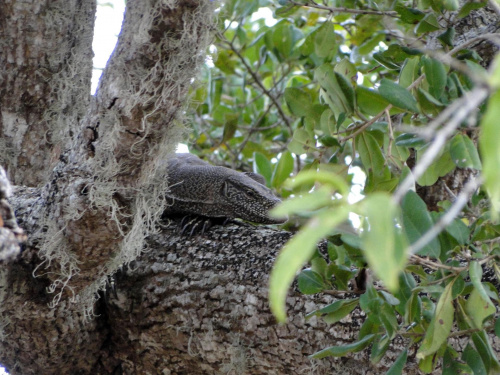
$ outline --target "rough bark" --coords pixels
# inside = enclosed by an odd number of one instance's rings
[[[267,300],[267,279],[277,252],[290,237],[290,233],[241,223],[215,227],[205,234],[191,237],[179,235],[178,221],[173,223],[148,239],[148,250],[128,267],[117,273],[114,282],[116,296],[111,287],[97,303],[92,319],[84,320],[81,306],[64,300],[54,309],[46,307],[50,299],[45,290],[50,281],[47,277],[31,278],[36,262],[36,248],[27,247],[4,281],[5,289],[2,317],[8,317],[8,321],[4,320],[2,350],[0,360],[12,374],[59,373],[136,374],[140,373],[163,374],[290,374],[301,373],[324,374],[383,374],[390,366],[405,343],[397,340],[379,365],[370,365],[369,350],[336,359],[310,360],[307,356],[327,346],[347,344],[356,340],[364,315],[358,310],[337,324],[328,325],[319,319],[304,319],[307,313],[334,301],[332,296],[304,296],[293,290],[286,302],[290,321],[284,326],[277,325],[269,310]],[[16,192],[16,196],[24,197],[25,207],[36,200],[36,188]],[[404,374],[418,374],[414,353],[410,352]],[[19,221],[25,225],[25,212],[19,210]],[[466,344],[457,338],[454,346],[463,348]],[[498,352],[500,341],[492,337]],[[41,332],[34,339],[33,332]]]
[[[168,186],[159,165],[180,137],[179,121],[189,85],[207,45],[213,7],[212,1],[135,1],[127,2],[127,12],[119,41],[94,99],[90,98],[91,40],[95,1],[0,2],[0,17],[0,156],[15,184],[29,186],[15,188],[12,204],[16,207],[19,223],[30,237],[21,254],[14,262],[5,259],[0,272],[0,361],[13,374],[141,373],[188,374],[244,373],[253,374],[326,373],[382,373],[399,352],[397,346],[377,368],[369,365],[368,352],[359,353],[346,359],[311,361],[306,356],[321,348],[354,341],[363,316],[357,312],[338,325],[328,326],[314,318],[306,322],[303,315],[318,306],[332,301],[332,297],[304,297],[293,292],[287,303],[291,321],[285,326],[276,326],[267,306],[267,279],[274,257],[289,235],[275,230],[237,225],[215,228],[203,236],[181,237],[173,227],[155,235],[154,227],[165,206],[161,195]],[[96,292],[102,289],[107,277],[129,261],[132,267],[116,274],[117,294],[95,300]],[[2,220],[8,217],[9,226],[1,226],[14,235],[10,210],[2,195]],[[410,363],[406,373],[417,373]]]
[[[41,5],[13,2],[3,4],[2,40],[7,41],[17,38],[17,44],[37,52],[36,59],[42,62],[54,55],[59,56],[62,71],[68,70],[72,75],[45,77],[37,106],[31,113],[26,106],[23,97],[37,88],[40,74],[38,66],[22,55],[15,61],[6,54],[6,90],[11,89],[17,94],[11,97],[2,91],[2,118],[0,134],[12,153],[5,153],[9,176],[18,184],[30,186],[46,183],[37,201],[30,209],[32,240],[37,242],[41,269],[50,275],[55,304],[62,298],[80,299],[91,311],[96,291],[103,286],[106,278],[122,264],[134,260],[143,248],[145,236],[152,232],[165,206],[164,192],[167,188],[165,173],[160,167],[180,139],[182,128],[179,124],[187,93],[198,67],[204,60],[205,49],[208,45],[214,4],[209,1],[144,1],[129,2],[117,46],[104,73],[96,97],[90,100],[91,41],[95,1],[72,3],[47,2]],[[46,134],[61,126],[61,117],[67,123],[60,144],[47,142]],[[34,36],[19,26],[26,13],[36,18]],[[57,33],[40,24],[64,19]],[[20,126],[33,111],[33,127]],[[54,168],[48,154],[60,157]],[[25,155],[28,150],[39,150],[43,155]],[[60,103],[75,105],[73,113]],[[79,27],[68,27],[73,18]],[[48,40],[40,50],[38,42]],[[11,24],[7,21],[11,18],[19,21]],[[58,107],[50,106],[55,101]]]
[[[91,47],[94,23],[95,1],[61,0],[26,2],[7,0],[0,3],[0,120],[0,164],[5,167],[12,183],[18,185],[37,186],[45,183],[48,175],[57,161],[65,143],[73,136],[79,121],[85,115],[90,99],[90,87],[92,51]]]
[[[18,226],[14,212],[7,199],[12,195],[12,188],[4,170],[0,165],[0,262],[4,262],[13,260],[20,254],[20,243],[26,239],[26,237],[23,230]]]
[[[13,374],[75,373],[124,374],[150,373],[155,374],[285,374],[304,373],[323,374],[338,373],[351,374],[380,373],[387,369],[398,354],[398,348],[391,349],[384,361],[377,366],[369,365],[369,351],[341,359],[311,360],[307,356],[327,346],[344,344],[355,341],[364,316],[359,310],[338,324],[330,326],[315,318],[306,321],[305,314],[334,301],[332,296],[304,296],[293,290],[287,301],[290,320],[286,325],[277,325],[268,308],[267,295],[267,279],[277,252],[290,237],[290,233],[241,223],[215,227],[204,235],[191,237],[179,235],[178,222],[173,222],[160,233],[148,238],[148,250],[129,266],[117,273],[114,282],[116,293],[109,289],[97,303],[92,319],[84,320],[81,306],[62,300],[54,310],[46,306],[50,299],[44,290],[51,281],[46,277],[31,278],[32,271],[36,265],[36,248],[27,247],[6,278],[4,300],[10,303],[3,306],[2,317],[8,317],[7,325],[3,327],[4,338],[0,361]],[[16,195],[25,197],[25,202],[35,199],[36,189],[28,189]],[[24,224],[25,215],[19,210],[19,221]],[[405,373],[416,373],[410,364]],[[42,332],[32,339],[33,332]]]

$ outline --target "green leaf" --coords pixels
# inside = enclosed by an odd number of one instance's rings
[[[342,265],[330,264],[329,268],[331,273],[335,277],[334,284],[338,290],[349,290],[348,282],[355,276],[355,272],[351,270],[351,269],[347,267]]]
[[[292,179],[287,181],[286,187],[293,189],[302,185],[309,185],[312,183],[318,182],[331,187],[340,193],[341,195],[346,196],[349,194],[349,188],[347,184],[342,177],[334,173],[325,171],[307,170],[303,170],[296,176]]]
[[[384,78],[381,82],[379,89],[379,93],[390,103],[397,107],[408,110],[413,112],[418,113],[417,103],[415,99],[408,90],[401,86],[389,80]]]
[[[424,18],[425,14],[421,11],[417,9],[411,8],[409,8],[401,4],[397,4],[394,9],[401,16],[401,20],[406,23],[413,24],[417,23]]]
[[[293,114],[299,117],[306,116],[310,115],[312,106],[311,99],[310,95],[303,90],[293,87],[289,87],[285,89],[284,96],[288,106]]]
[[[400,301],[393,295],[383,290],[380,291],[380,292],[385,299],[388,304],[395,306],[400,304]]]
[[[429,57],[425,56],[422,57],[422,61],[427,82],[429,83],[429,91],[431,95],[435,98],[439,100],[444,92],[447,80],[447,75],[446,70],[443,64],[439,61]]]
[[[363,165],[366,172],[372,171],[375,175],[379,176],[384,173],[385,159],[381,149],[379,145],[373,136],[368,132],[361,132],[355,139],[356,148],[360,156]]]
[[[417,353],[417,358],[422,359],[436,352],[447,339],[452,329],[454,309],[452,299],[452,289],[454,281],[453,281],[448,284],[440,297],[435,310],[434,315],[420,347]]]
[[[426,114],[437,115],[441,111],[441,107],[444,105],[431,95],[431,94],[420,88],[417,88],[417,99],[420,106],[421,111]]]
[[[454,170],[455,166],[451,157],[451,156],[446,147],[441,150],[440,154],[437,158],[426,170],[422,176],[417,179],[418,184],[422,186],[430,186],[434,184],[439,178],[444,176],[453,170]],[[427,149],[428,146],[425,146],[417,151],[417,162],[418,162]]]
[[[474,288],[467,301],[466,306],[466,310],[469,316],[472,320],[474,324],[475,328],[482,328],[484,319],[496,312],[496,310],[494,306],[489,299],[486,302],[477,288]]]
[[[494,76],[488,74],[485,68],[473,61],[467,59],[466,58],[465,63],[470,70],[470,73],[480,79],[484,80],[484,81],[489,83],[493,88],[495,85],[495,80]],[[471,81],[470,86],[474,85]],[[467,80],[470,80],[467,76],[466,77]]]
[[[452,292],[452,299],[454,299],[456,298],[464,291],[465,287],[465,282],[460,276],[459,279],[458,277],[453,285]]]
[[[412,58],[408,58],[404,63],[399,76],[399,85],[407,89],[419,76],[419,63],[420,59],[417,57]]]
[[[281,7],[275,10],[275,16],[280,17],[288,17],[297,11],[300,7],[297,6],[293,4],[288,4],[286,5]],[[280,5],[282,5],[281,2]]]
[[[310,356],[311,358],[315,358],[319,359],[324,358],[329,356],[336,357],[341,357],[349,353],[354,352],[358,352],[362,350],[375,338],[375,334],[369,334],[362,339],[356,342],[350,344],[339,346],[333,346],[320,351]]]
[[[375,48],[379,46],[379,43],[385,39],[385,35],[382,33],[377,33],[370,37],[364,42],[359,46],[358,50],[357,50],[360,55],[367,55],[371,53]]]
[[[456,374],[465,375],[471,375],[473,374],[472,370],[469,366],[459,362],[457,359],[459,354],[454,350],[448,347],[445,352],[443,359],[443,370],[442,375],[458,375]]]
[[[293,32],[293,26],[286,21],[285,22],[281,22],[271,29],[272,33],[272,40],[275,50],[279,51],[278,57],[285,59],[289,57],[292,52],[292,49],[295,42]]]
[[[319,316],[329,314],[331,314],[340,310],[344,307],[346,306],[355,307],[359,302],[359,298],[354,298],[352,299],[338,300],[316,311],[312,314],[309,314],[308,317],[314,315]]]
[[[321,144],[327,147],[331,147],[335,146],[340,147],[340,144],[336,138],[329,136],[321,136],[318,140]]]
[[[495,323],[494,329],[496,336],[500,338],[500,318],[497,318],[496,322]]]
[[[418,362],[418,363],[419,368],[423,373],[428,374],[432,373],[434,367],[433,358],[435,358],[434,354],[429,356],[425,357]]]
[[[298,128],[294,133],[291,142],[287,146],[288,150],[293,153],[297,155],[301,155],[307,151],[311,148],[315,146],[315,140],[307,130],[303,128]]]
[[[496,89],[500,89],[500,55],[497,54],[491,64],[491,73],[488,81],[491,86],[489,87],[492,87]]]
[[[386,55],[382,52],[378,52],[373,54],[373,59],[385,67],[385,68],[393,70],[399,70],[401,65],[394,61],[391,57]]]
[[[223,132],[222,142],[225,142],[233,138],[237,129],[238,123],[239,115],[234,113],[226,113],[225,116],[224,120],[225,120]]]
[[[463,168],[472,168],[478,170],[482,169],[481,163],[478,152],[476,147],[470,138],[466,135],[458,133],[451,141],[450,150],[451,156],[454,162],[458,167]]]
[[[337,38],[334,29],[333,23],[329,21],[325,21],[317,30],[314,39],[314,51],[317,56],[323,58],[328,57],[335,53],[336,47],[336,40]]]
[[[361,236],[363,247],[363,253],[370,267],[374,272],[384,283],[390,291],[395,291],[398,287],[398,276],[405,266],[407,255],[407,246],[402,235],[401,231],[396,228],[396,220],[398,216],[398,208],[390,196],[390,195],[382,193],[374,193],[362,201],[363,212],[366,217],[363,227],[364,229]]]
[[[454,46],[453,41],[456,33],[455,28],[451,28],[453,27],[449,28],[443,33],[441,34],[436,38],[438,39],[445,45],[451,47],[453,47]]]
[[[323,187],[303,195],[296,196],[293,198],[285,200],[276,207],[271,210],[270,214],[275,217],[284,217],[299,213],[310,212],[332,204],[332,198],[333,192],[327,187],[323,186]]]
[[[466,308],[468,313],[471,317],[474,324],[475,324],[475,328],[482,328],[483,319],[496,311],[496,310],[481,281],[483,272],[481,266],[477,261],[470,262],[469,273],[471,281],[475,288],[469,297],[472,301],[467,303]]]
[[[230,75],[230,74],[234,74],[237,63],[233,58],[232,60],[232,54],[231,54],[227,51],[222,51],[217,55],[217,59],[214,61],[214,65],[223,72]]]
[[[419,23],[416,28],[416,33],[419,34],[430,32],[432,32],[440,29],[441,28],[435,14],[433,13],[428,13]]]
[[[357,102],[361,111],[366,114],[374,116],[384,110],[390,103],[386,100],[377,92],[366,87],[359,85],[356,89]]]
[[[339,300],[319,310],[307,315],[306,318],[308,318],[313,315],[318,316],[322,316],[324,321],[328,324],[333,324],[339,321],[345,317],[352,312],[359,302],[358,298],[354,299]]]
[[[370,357],[370,362],[374,364],[378,363],[385,354],[386,353],[389,346],[391,340],[390,339],[387,335],[378,335],[378,338],[374,340],[373,344],[372,345]]]
[[[407,272],[403,272],[400,276],[399,283],[400,288],[399,289],[395,296],[400,302],[398,306],[396,307],[399,314],[401,315],[405,315],[407,310],[407,306],[406,306],[408,302],[412,296],[412,291],[416,284],[414,279],[411,273]]]
[[[298,279],[298,287],[301,293],[306,294],[314,294],[318,293],[322,291],[324,287],[323,279],[319,274],[309,269],[308,270],[304,270],[299,274]]]
[[[452,11],[456,11],[459,7],[459,1],[457,0],[439,0],[442,2],[443,6],[446,10]]]
[[[408,353],[406,348],[398,357],[386,374],[387,375],[401,375],[407,360],[407,355]]]
[[[325,101],[330,107],[335,114],[345,113],[349,115],[353,113],[355,104],[355,92],[350,82],[341,74],[334,71],[332,65],[328,64],[324,64],[316,69],[314,76],[316,81],[321,85],[321,95]]]
[[[266,181],[268,186],[270,186],[270,184],[272,177],[272,166],[270,162],[267,158],[266,156],[261,153],[257,152],[253,152],[253,168],[254,172],[259,174],[263,176],[264,177]]]
[[[408,191],[402,201],[402,220],[404,232],[405,232],[408,239],[412,244],[419,240],[434,224],[425,204],[423,200],[413,191]],[[431,256],[435,258],[439,257],[441,251],[440,244],[437,238],[435,238],[422,248],[418,253],[425,256]]]
[[[334,66],[334,71],[339,73],[341,74],[348,79],[353,79],[357,74],[357,70],[355,65],[346,58],[344,58]]]
[[[410,298],[407,302],[405,312],[405,320],[406,324],[419,323],[421,318],[422,304],[421,300],[417,293],[413,293]]]
[[[457,18],[463,18],[469,15],[472,10],[475,10],[484,7],[487,3],[486,1],[482,2],[474,2],[470,1],[465,3],[460,10],[457,15]]]
[[[498,141],[500,138],[500,124],[498,120],[500,117],[500,90],[491,96],[488,102],[487,110],[481,121],[481,132],[479,138],[479,147],[483,164],[483,171],[484,185],[490,198],[492,206],[492,216],[495,220],[499,217],[500,207],[500,173],[498,173],[498,167],[500,164],[500,147],[498,147]]]
[[[386,303],[385,303],[380,306],[378,313],[379,318],[383,325],[386,330],[388,336],[391,340],[395,338],[397,331],[398,327],[398,323],[395,310],[393,307]]]
[[[278,256],[271,272],[269,284],[269,291],[270,307],[278,322],[284,322],[286,319],[285,304],[287,292],[292,283],[295,275],[303,265],[312,255],[316,247],[316,243],[327,235],[338,225],[347,219],[351,209],[346,205],[323,211],[311,218],[308,222],[284,247]]]
[[[272,178],[272,187],[278,187],[282,185],[282,184],[290,175],[293,171],[294,163],[293,156],[287,151],[282,153],[280,158],[274,170]]]
[[[336,122],[335,117],[333,113],[330,109],[327,109],[323,111],[323,112],[320,119],[320,123],[321,129],[324,135],[329,136],[330,136],[336,132]]]
[[[488,374],[500,374],[500,364],[497,357],[497,353],[493,349],[490,342],[489,338],[485,331],[481,331],[472,333],[472,339],[475,346],[486,368]]]
[[[487,375],[487,371],[479,353],[469,344],[468,344],[464,350],[462,356],[462,358],[472,370],[474,375]]]
[[[415,134],[405,133],[402,134],[396,137],[395,144],[397,146],[411,148],[413,148],[425,145],[426,141]]]

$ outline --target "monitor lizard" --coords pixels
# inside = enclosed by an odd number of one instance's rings
[[[191,232],[198,230],[201,224],[203,232],[211,223],[211,219],[233,219],[237,218],[256,223],[265,224],[280,224],[286,222],[288,218],[277,218],[269,216],[269,211],[282,201],[266,186],[264,177],[258,174],[250,172],[243,173],[221,166],[214,166],[189,153],[181,153],[168,160],[168,176],[169,190],[166,195],[168,205],[164,215],[181,215],[185,217],[197,217],[197,221]],[[181,224],[183,232],[194,223],[190,222],[186,225]]]

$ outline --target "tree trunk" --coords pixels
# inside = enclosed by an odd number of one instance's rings
[[[163,194],[168,187],[163,163],[182,136],[181,120],[186,96],[209,43],[215,5],[212,1],[183,0],[177,1],[129,0],[118,44],[103,75],[95,98],[90,97],[91,48],[95,1],[39,1],[35,2],[7,1],[0,3],[0,160],[15,186],[11,203],[28,238],[20,256],[17,242],[23,239],[23,232],[17,227],[6,199],[7,189],[0,173],[0,249],[2,265],[0,273],[0,361],[11,374],[211,374],[380,373],[388,369],[401,347],[393,347],[377,367],[370,365],[367,350],[343,359],[310,360],[307,356],[325,347],[354,342],[364,315],[358,311],[334,326],[314,318],[306,320],[304,314],[335,300],[331,296],[302,296],[293,290],[288,301],[289,323],[278,327],[269,311],[267,301],[267,278],[277,252],[291,235],[285,232],[239,224],[213,228],[206,234],[190,238],[179,234],[175,225],[157,232],[156,228],[165,206]],[[114,274],[116,292],[104,291],[109,276]],[[412,352],[405,373],[417,373]]]
[[[328,325],[316,317],[306,320],[305,314],[336,300],[330,296],[306,296],[293,290],[286,303],[290,321],[284,325],[277,325],[268,307],[267,294],[268,277],[277,252],[291,236],[288,232],[238,223],[215,227],[205,234],[191,237],[179,234],[179,222],[164,223],[163,231],[148,238],[147,251],[128,266],[117,272],[109,289],[101,292],[92,317],[85,319],[81,305],[62,300],[55,308],[46,307],[51,298],[44,291],[51,281],[46,277],[31,278],[31,271],[36,265],[36,248],[25,248],[20,260],[13,264],[5,282],[8,286],[5,291],[2,315],[10,320],[5,328],[1,362],[11,373],[28,374],[52,373],[141,374],[285,374],[304,373],[325,374],[338,373],[352,374],[377,373],[386,371],[398,354],[398,347],[390,350],[385,360],[375,367],[369,363],[369,352],[362,352],[348,358],[312,360],[308,356],[328,346],[346,344],[356,340],[358,330],[365,316],[359,310],[336,325]],[[15,192],[25,202],[34,199],[35,188]],[[24,224],[25,217],[22,208],[18,211],[20,222]],[[406,369],[407,374],[417,373],[411,366]],[[32,332],[39,332],[35,339]]]

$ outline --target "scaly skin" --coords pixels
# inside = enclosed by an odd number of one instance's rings
[[[191,154],[176,154],[175,158],[170,159],[168,167],[168,177],[170,189],[166,195],[170,202],[165,214],[197,215],[214,218],[226,218],[233,219],[237,218],[261,224],[280,224],[285,222],[287,218],[276,218],[270,217],[268,211],[281,202],[275,194],[263,184],[264,178],[258,174],[238,172],[225,167],[213,166]]]

